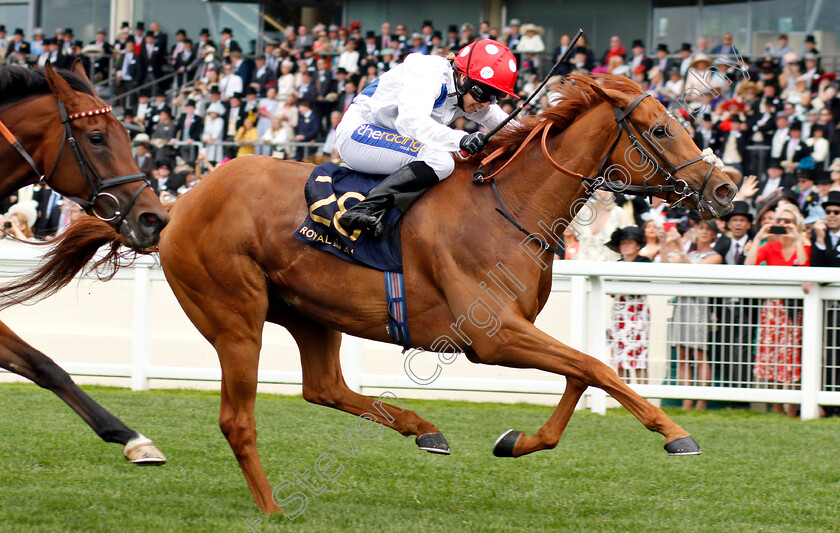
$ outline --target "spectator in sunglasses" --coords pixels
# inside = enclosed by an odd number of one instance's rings
[[[402,64],[386,72],[366,87],[353,101],[336,129],[336,147],[344,162],[359,172],[389,175],[374,187],[365,199],[346,211],[339,221],[348,230],[361,229],[379,237],[384,229],[380,219],[396,204],[404,211],[421,192],[449,176],[454,169],[453,151],[465,156],[484,150],[486,140],[482,132],[469,133],[446,126],[459,117],[465,117],[487,128],[495,127],[507,116],[496,103],[507,95],[517,97],[514,91],[517,75],[517,63],[511,51],[497,41],[481,40],[469,44],[448,58],[411,53]]]

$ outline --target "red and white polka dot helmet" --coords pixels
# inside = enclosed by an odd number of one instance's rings
[[[469,44],[459,51],[454,61],[454,65],[456,70],[465,74],[473,80],[518,98],[514,90],[517,77],[517,67],[516,60],[508,48],[497,41],[482,39]]]

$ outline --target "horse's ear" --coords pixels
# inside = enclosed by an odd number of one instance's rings
[[[590,86],[595,93],[604,101],[616,107],[622,108],[622,109],[627,107],[632,103],[633,99],[632,97],[614,89],[603,88],[596,83],[592,83]]]
[[[67,103],[74,100],[75,96],[75,93],[68,83],[57,73],[50,63],[45,64],[45,72],[47,81],[53,93]]]
[[[71,70],[85,81],[88,86],[93,90],[95,90],[89,79],[85,70],[84,65],[81,60],[77,57],[75,58],[71,68]]]

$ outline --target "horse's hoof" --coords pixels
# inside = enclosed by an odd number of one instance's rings
[[[124,455],[128,461],[135,464],[142,465],[161,465],[166,462],[166,458],[159,449],[155,446],[151,440],[141,435],[127,442],[124,449]]]
[[[694,455],[699,455],[703,452],[695,439],[689,435],[675,440],[663,446],[670,456]]]
[[[494,456],[499,457],[514,457],[513,453],[515,445],[518,439],[524,432],[509,429],[496,440],[493,449]]]
[[[448,443],[442,433],[431,433],[418,436],[415,441],[419,449],[432,453],[439,454],[448,455],[451,453]]]

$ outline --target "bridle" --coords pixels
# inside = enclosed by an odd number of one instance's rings
[[[150,186],[145,173],[141,172],[112,177],[105,179],[101,178],[88,159],[75,136],[70,123],[75,119],[108,113],[112,110],[111,106],[75,113],[68,115],[65,105],[61,99],[56,96],[61,120],[64,128],[64,132],[58,154],[49,175],[45,175],[34,160],[8,128],[0,120],[0,133],[32,168],[38,177],[40,182],[49,185],[61,160],[66,143],[70,145],[81,173],[91,190],[91,194],[87,200],[77,197],[65,195],[65,197],[77,203],[86,211],[90,211],[99,219],[109,223],[113,222],[114,227],[118,230],[136,200],[143,189]],[[124,209],[116,196],[104,190],[109,188],[138,180],[143,182],[134,193]],[[113,203],[114,209],[111,217],[100,213],[95,203],[102,198]]]
[[[542,248],[561,255],[557,248],[544,242],[519,224],[504,206],[494,178],[541,132],[541,147],[544,156],[554,168],[567,175],[577,178],[586,183],[590,191],[598,189],[617,193],[648,196],[658,193],[678,194],[679,199],[672,205],[672,209],[687,199],[692,199],[699,205],[712,172],[719,161],[710,150],[704,150],[700,156],[675,166],[668,161],[663,152],[652,143],[630,116],[637,105],[650,95],[646,93],[638,96],[628,107],[623,108],[613,105],[616,122],[619,126],[619,132],[608,151],[601,161],[596,178],[591,178],[567,169],[555,161],[549,152],[547,142],[549,133],[553,123],[545,120],[538,123],[510,158],[496,171],[492,171],[492,161],[505,153],[504,146],[498,149],[482,160],[473,177],[473,182],[478,185],[490,181],[495,196],[499,205],[498,212],[519,230],[527,235]],[[633,148],[638,151],[645,162],[653,165],[657,173],[665,180],[666,184],[660,185],[632,185],[616,180],[608,180],[601,173],[614,152],[622,135],[625,131]],[[709,168],[705,175],[703,183],[699,190],[692,189],[685,180],[674,177],[678,171],[697,162],[709,162]],[[639,141],[639,136],[656,156],[652,155]],[[657,159],[662,161],[668,169],[662,168]],[[486,169],[491,169],[491,173],[488,177]]]
[[[619,127],[619,132],[610,149],[600,163],[597,174],[598,178],[583,178],[592,182],[597,181],[601,182],[597,188],[613,192],[647,196],[662,192],[673,193],[680,197],[672,206],[676,206],[686,199],[693,199],[698,206],[716,164],[716,159],[711,153],[703,153],[699,156],[675,166],[668,161],[661,149],[657,148],[630,116],[635,107],[650,95],[646,93],[639,96],[626,108],[612,107]],[[631,144],[646,162],[654,166],[655,170],[665,181],[666,185],[651,186],[646,183],[641,185],[620,184],[613,180],[602,179],[604,168],[612,155],[621,137],[625,131]],[[676,178],[675,175],[679,170],[697,162],[708,162],[709,166],[700,189],[695,191],[682,179]],[[639,137],[656,156],[651,155],[639,141]],[[660,165],[657,159],[663,163],[666,169]],[[637,137],[632,130],[638,133]]]

